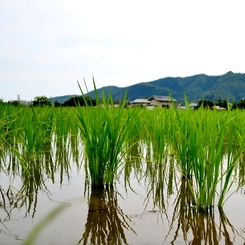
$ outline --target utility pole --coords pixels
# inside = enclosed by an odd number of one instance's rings
[[[20,95],[17,95],[17,101],[19,105],[21,100],[20,98]]]

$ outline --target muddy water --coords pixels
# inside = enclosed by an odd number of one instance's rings
[[[154,179],[154,185],[150,182],[153,180],[145,176],[137,177],[135,173],[130,174],[129,182],[126,186],[123,177],[117,181],[114,189],[102,190],[85,190],[85,179],[83,171],[78,172],[74,166],[71,171],[69,176],[63,176],[62,185],[60,181],[60,173],[56,173],[54,183],[48,178],[40,185],[35,187],[30,196],[19,195],[17,191],[23,187],[23,181],[18,177],[12,178],[2,172],[0,176],[1,186],[0,209],[0,244],[22,244],[29,233],[44,217],[48,216],[50,211],[63,204],[66,208],[47,224],[38,236],[34,244],[97,244],[128,244],[132,245],[181,244],[245,244],[245,202],[243,190],[233,194],[225,204],[223,210],[214,209],[210,214],[201,214],[196,212],[187,193],[183,191],[187,186],[180,177],[176,176],[170,189],[162,179],[163,186],[160,180]],[[11,191],[8,189],[11,183]]]

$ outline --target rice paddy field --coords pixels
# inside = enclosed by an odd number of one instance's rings
[[[57,108],[53,107],[15,107],[8,105],[0,105],[0,245],[24,244],[107,244],[151,245],[162,244],[245,244],[245,201],[244,197],[245,177],[245,112],[240,110],[228,111],[193,110],[189,109],[185,110],[157,108],[150,110],[139,108],[128,108],[123,104],[117,108],[111,106],[112,100],[105,98],[94,107]]]

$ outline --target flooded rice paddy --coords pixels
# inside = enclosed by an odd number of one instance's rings
[[[244,210],[245,162],[245,115],[243,111],[231,111],[223,112],[203,110],[191,111],[168,110],[161,108],[150,111],[122,107],[116,108],[110,106],[110,101],[103,99],[105,107],[89,108],[58,108],[0,107],[0,245],[64,244],[121,245],[195,244],[245,244],[245,214]]]
[[[245,203],[243,186],[237,189],[235,183],[228,196],[232,194],[222,209],[215,207],[208,212],[200,212],[195,209],[188,185],[188,181],[175,168],[174,157],[169,154],[166,164],[156,165],[137,156],[146,150],[136,146],[129,160],[125,160],[126,168],[118,175],[113,188],[109,187],[104,189],[91,189],[88,181],[88,177],[84,167],[84,161],[82,153],[75,158],[71,157],[69,152],[65,152],[51,161],[59,162],[56,169],[51,169],[43,164],[31,178],[20,172],[12,157],[7,154],[5,160],[11,163],[6,168],[2,168],[0,174],[1,191],[0,196],[0,245],[6,245],[23,244],[27,237],[40,222],[46,220],[43,229],[38,231],[36,240],[32,244],[106,244],[154,245],[159,244],[245,244],[245,216],[244,207]],[[242,174],[244,162],[241,158],[239,167],[236,173]],[[54,218],[51,213],[60,206],[64,207]],[[151,156],[149,152],[145,152],[146,158]]]

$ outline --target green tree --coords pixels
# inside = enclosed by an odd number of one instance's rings
[[[20,102],[18,100],[14,100],[12,101],[8,101],[8,104],[15,106],[20,106]]]
[[[241,109],[245,109],[245,100],[243,99],[241,99],[239,103],[237,105],[238,108]]]
[[[50,99],[45,96],[36,96],[32,102],[32,106],[39,106],[43,107],[44,106],[50,106],[51,104]]]
[[[211,101],[206,99],[202,99],[198,101],[198,108],[202,106],[205,108],[207,107],[211,108],[210,107],[214,106],[214,103]]]
[[[87,104],[91,106],[95,106],[96,104],[96,100],[89,97],[77,96],[75,97],[73,97],[64,102],[64,106],[78,106],[76,105],[84,106],[86,105],[85,100],[87,103]]]
[[[219,107],[226,108],[227,109],[229,101],[220,99],[216,101],[215,104],[217,106],[221,106]]]
[[[55,108],[56,107],[61,107],[59,106],[63,105],[56,100],[54,103]]]

